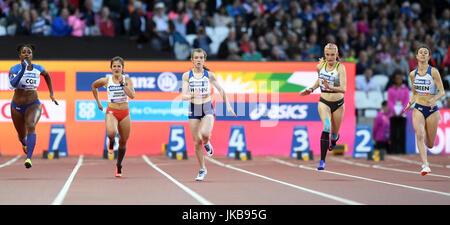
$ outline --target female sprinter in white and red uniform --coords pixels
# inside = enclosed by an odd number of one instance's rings
[[[343,119],[345,107],[344,104],[344,94],[346,91],[346,71],[344,66],[336,59],[339,59],[338,52],[338,47],[334,44],[328,43],[324,48],[325,61],[321,57],[319,64],[317,65],[317,69],[319,76],[313,87],[307,89],[301,93],[302,97],[311,93],[317,88],[320,87],[321,91],[321,96],[318,105],[318,111],[321,119],[324,125],[320,140],[321,150],[321,159],[319,163],[318,170],[325,170],[325,160],[327,152],[333,150],[339,137],[339,131]],[[330,132],[331,134],[331,146],[330,143]]]
[[[110,67],[113,74],[109,74],[105,77],[97,80],[92,84],[92,91],[98,105],[98,108],[103,111],[103,107],[98,97],[98,88],[105,86],[107,90],[108,100],[108,106],[105,119],[107,135],[110,141],[109,146],[109,151],[113,151],[114,142],[117,132],[119,132],[119,145],[115,176],[120,178],[122,175],[122,161],[125,155],[126,149],[126,144],[130,134],[130,130],[131,126],[130,122],[128,97],[133,99],[135,96],[135,91],[131,80],[128,76],[124,74],[124,60],[120,57],[116,56],[111,60]]]
[[[218,82],[214,73],[207,70],[204,65],[207,55],[203,49],[198,48],[191,51],[191,60],[193,64],[193,69],[187,72],[182,75],[182,99],[190,101],[189,114],[189,123],[194,143],[195,152],[200,165],[200,169],[197,177],[196,178],[197,181],[202,181],[207,173],[202,147],[202,143],[209,157],[213,155],[213,146],[209,143],[214,122],[214,110],[211,101],[211,89],[210,84],[213,84],[219,92],[226,104],[227,110],[232,113],[232,115],[236,117],[236,115],[229,103],[225,92]]]
[[[403,111],[405,114],[413,104],[416,103],[414,107],[412,121],[413,119],[413,126],[416,133],[417,145],[422,163],[421,175],[423,176],[431,172],[427,158],[427,148],[433,148],[435,143],[440,116],[439,110],[436,102],[444,96],[445,96],[445,92],[439,71],[428,64],[431,54],[431,50],[426,46],[422,46],[417,49],[416,58],[418,61],[418,65],[416,69],[410,72],[409,76],[413,85],[412,92],[413,94],[408,104]]]
[[[54,99],[52,83],[50,75],[41,65],[33,64],[31,62],[35,49],[34,45],[28,44],[23,44],[16,47],[22,64],[17,64],[10,69],[9,75],[11,88],[14,89],[14,95],[11,104],[11,117],[16,130],[24,152],[27,156],[24,166],[28,169],[32,167],[31,159],[35,147],[36,139],[35,127],[41,116],[42,106],[38,98],[37,89],[40,83],[40,76],[44,77],[50,93],[51,100],[58,106],[58,102]]]

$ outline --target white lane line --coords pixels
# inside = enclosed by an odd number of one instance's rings
[[[389,156],[389,159],[392,159],[398,161],[412,164],[421,165],[422,165],[422,163],[418,161],[406,159],[400,157],[394,156]],[[428,164],[432,167],[437,167],[444,168],[444,166],[439,164],[430,163]]]
[[[323,172],[337,175],[349,177],[373,182],[385,184],[395,186],[411,189],[419,191],[427,192],[437,194],[443,195],[449,197],[450,197],[450,193],[437,191],[428,189],[411,186],[400,184],[383,181],[378,180],[369,178],[351,175],[337,172],[335,172],[328,170],[322,170],[317,172]],[[293,167],[297,167],[310,170],[317,171],[317,170],[318,169],[302,165],[299,165],[284,161],[279,159],[273,158],[270,159],[274,161],[286,165],[288,165]]]
[[[382,166],[378,165],[371,165],[360,163],[358,163],[343,159],[334,159],[332,160],[336,161],[352,165],[360,166],[365,167],[369,167],[373,168],[386,170],[398,172],[416,174],[421,174],[420,172],[407,170],[400,169],[387,167]],[[428,176],[432,176],[446,178],[450,179],[450,176],[443,175],[431,173],[426,175]]]
[[[262,175],[252,172],[226,164],[223,163],[214,159],[208,157],[204,157],[214,163],[218,165],[244,173],[248,174],[268,180],[274,182],[288,186],[297,189],[314,194],[327,198],[346,204],[353,205],[362,205],[364,204],[354,201],[350,200],[336,196],[328,194],[310,189],[302,187],[292,184],[278,180]]]
[[[51,204],[52,205],[61,205],[66,195],[75,176],[78,170],[81,166],[83,162],[83,155],[80,155],[77,163],[72,172],[67,180],[65,184],[54,200]]]
[[[2,164],[0,164],[0,168],[5,167],[10,165],[16,161],[21,157],[21,155],[17,155],[17,156],[6,162]]]
[[[190,195],[199,202],[204,205],[213,205],[213,203],[207,200],[203,197],[198,194],[194,191],[190,189],[186,186],[182,184],[168,174],[162,170],[152,162],[150,160],[146,155],[142,155],[142,157],[147,164],[148,164],[160,173],[167,177],[167,178]]]

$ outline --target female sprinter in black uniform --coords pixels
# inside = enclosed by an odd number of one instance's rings
[[[103,111],[103,107],[98,96],[98,88],[105,86],[107,90],[108,100],[108,106],[105,119],[107,134],[110,141],[109,147],[109,151],[113,151],[114,141],[118,130],[119,133],[119,142],[118,157],[116,165],[115,177],[122,177],[122,163],[126,150],[126,144],[130,134],[131,125],[130,122],[128,98],[129,97],[133,99],[135,96],[135,91],[131,80],[128,76],[124,74],[124,60],[120,57],[116,56],[111,60],[110,67],[113,74],[109,74],[105,77],[97,80],[92,84],[92,91],[98,105],[98,108]]]
[[[345,107],[344,104],[344,94],[346,90],[346,71],[344,66],[336,59],[339,59],[338,52],[338,47],[334,44],[328,43],[324,48],[325,61],[322,57],[318,65],[317,64],[317,69],[319,76],[313,87],[312,87],[305,90],[301,93],[302,97],[311,93],[320,86],[321,92],[321,96],[318,105],[318,111],[321,119],[324,126],[322,131],[320,144],[321,146],[321,159],[319,163],[318,170],[325,170],[325,160],[327,152],[333,150],[339,137],[339,130],[343,119]],[[330,143],[330,132],[331,134],[331,146]]]
[[[32,163],[31,160],[36,141],[36,136],[35,127],[40,118],[42,107],[38,98],[37,89],[40,83],[40,76],[43,75],[49,90],[51,99],[57,106],[59,102],[55,101],[50,74],[40,65],[32,64],[33,55],[35,51],[34,45],[28,44],[22,44],[17,47],[17,49],[21,63],[15,65],[11,68],[9,73],[11,86],[14,90],[14,95],[11,104],[11,117],[16,130],[24,152],[27,156],[25,163],[27,169],[32,167]]]
[[[191,51],[191,60],[193,64],[193,69],[183,74],[182,79],[182,99],[191,102],[189,110],[189,123],[194,143],[195,152],[200,165],[200,169],[197,177],[196,178],[197,181],[202,181],[207,173],[202,147],[202,143],[209,157],[213,155],[213,148],[210,142],[211,134],[214,122],[214,110],[211,101],[211,90],[210,83],[214,85],[219,92],[226,104],[227,110],[237,117],[230,105],[225,92],[218,82],[213,72],[209,72],[204,66],[207,55],[203,49],[198,48]]]
[[[439,71],[428,64],[431,55],[431,51],[427,46],[422,46],[417,49],[416,58],[418,61],[418,65],[416,69],[410,72],[409,76],[413,85],[412,90],[413,94],[408,104],[403,111],[405,114],[415,102],[412,119],[417,141],[416,141],[422,163],[421,175],[423,176],[431,172],[427,158],[427,148],[433,148],[434,147],[440,115],[436,101],[445,96],[445,92]]]

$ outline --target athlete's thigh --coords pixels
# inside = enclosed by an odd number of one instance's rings
[[[200,131],[202,134],[206,134],[211,135],[212,129],[213,129],[214,121],[214,116],[209,114],[203,117],[201,121],[201,125]]]
[[[332,129],[328,126],[331,126],[330,120],[331,118],[331,112],[330,107],[323,103],[324,102],[319,102],[318,105],[318,109],[319,115],[321,120],[324,125],[324,131],[327,126],[330,130]]]
[[[106,129],[109,134],[117,132],[118,122],[117,118],[111,113],[107,113],[105,117]]]
[[[413,109],[413,118],[412,116],[413,122],[413,126],[416,133],[416,135],[426,135],[424,134],[425,130],[425,121],[424,117],[422,113],[416,109]]]
[[[434,144],[436,137],[438,125],[440,117],[440,115],[439,111],[437,111],[432,114],[425,120],[425,124],[426,140],[428,144],[434,145]]]
[[[194,140],[200,140],[200,135],[199,131],[201,122],[201,120],[197,119],[189,119],[190,131],[191,129],[191,134]]]
[[[127,140],[129,137],[130,136],[131,124],[130,116],[129,115],[124,118],[118,123],[118,127],[119,137],[125,139],[123,140]]]
[[[41,115],[42,105],[40,104],[33,104],[26,109],[24,115],[25,122],[25,126],[30,126],[35,127],[35,126],[39,120]]]
[[[345,104],[343,104],[343,105],[334,111],[331,116],[331,129],[332,133],[333,133],[337,134],[339,131],[343,120],[345,109]]]
[[[22,140],[26,135],[26,129],[24,115],[12,108],[11,109],[11,115],[13,123],[15,128],[18,133],[19,136]]]

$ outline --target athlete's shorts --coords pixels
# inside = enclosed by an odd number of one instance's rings
[[[335,111],[344,104],[344,98],[341,99],[337,101],[332,101],[334,102],[328,101],[326,100],[321,97],[319,101],[330,107],[331,113],[333,113]]]
[[[124,110],[119,110],[108,108],[107,109],[106,113],[109,114],[107,113],[113,114],[113,115],[118,121],[119,122],[125,118],[125,117],[129,115],[129,110],[128,108]]]
[[[432,108],[428,106],[424,106],[416,103],[414,108],[415,108],[420,111],[423,115],[425,119],[430,116],[430,115],[436,111],[440,110],[439,109],[437,105],[436,106]]]
[[[208,101],[208,102],[201,104],[196,104],[190,103],[188,119],[197,119],[201,120],[204,116],[209,114],[211,115],[215,115],[214,109],[212,104],[211,101]]]
[[[11,108],[14,108],[15,110],[23,115],[25,114],[26,109],[32,105],[37,104],[41,104],[39,100],[40,99],[38,99],[33,102],[29,104],[23,106],[19,105],[18,105],[12,101],[11,102]]]

